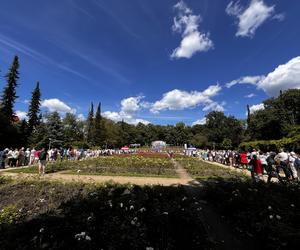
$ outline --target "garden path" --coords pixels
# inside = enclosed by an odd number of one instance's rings
[[[102,183],[111,181],[122,184],[129,183],[140,185],[161,185],[165,186],[178,185],[186,185],[191,179],[172,178],[154,177],[142,177],[120,176],[112,176],[90,175],[78,175],[61,173],[57,173],[47,174],[41,178],[36,174],[17,173],[13,173],[1,171],[0,175],[8,176],[17,179],[40,179],[52,181],[71,182],[95,183]]]
[[[200,200],[201,205],[202,209],[202,221],[207,233],[210,240],[215,243],[215,249],[219,250],[232,249],[255,249],[252,243],[247,241],[246,243],[244,239],[239,239],[236,234],[232,228],[232,226],[225,222],[223,218],[218,214],[214,210],[205,200]],[[188,193],[192,196],[201,195],[203,184],[195,180],[191,177],[181,164],[176,161],[177,160],[172,159],[177,173],[181,179],[189,184],[184,186]]]

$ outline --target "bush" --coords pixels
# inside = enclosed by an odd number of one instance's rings
[[[277,151],[281,148],[285,148],[287,150],[291,151],[300,152],[300,135],[298,135],[291,138],[285,138],[278,140],[264,140],[256,141],[244,142],[239,145],[239,149],[245,151],[249,149],[250,148],[254,148],[259,149],[266,152],[269,151]]]

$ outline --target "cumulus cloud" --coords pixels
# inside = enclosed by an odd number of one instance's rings
[[[294,89],[292,88],[299,89],[300,89],[300,56],[299,56],[292,59],[285,64],[280,65],[272,72],[267,75],[263,80],[258,83],[258,88],[263,89],[268,95],[273,96],[277,96],[281,90]]]
[[[180,46],[175,49],[171,54],[171,58],[191,58],[195,53],[200,52],[204,52],[209,50],[213,48],[213,43],[209,37],[209,33],[202,33],[198,30],[201,19],[201,15],[194,15],[192,10],[188,7],[184,1],[179,1],[174,7],[178,14],[174,19],[172,28],[174,32],[181,33],[182,37]]]
[[[19,117],[20,120],[26,119],[27,121],[27,113],[23,111],[18,110],[14,113]]]
[[[217,102],[213,101],[209,101],[202,110],[206,112],[209,111],[218,111],[222,112],[225,111],[224,105],[225,107],[226,103],[227,102],[223,102],[220,104]]]
[[[269,6],[265,4],[263,0],[251,0],[249,6],[245,7],[241,5],[239,1],[232,1],[227,5],[226,9],[226,13],[230,16],[236,17],[237,21],[238,29],[235,36],[248,37],[253,37],[258,27],[262,25],[266,20],[271,19],[282,21],[284,18],[284,14],[275,14],[275,5]]]
[[[56,98],[52,98],[54,99],[46,99],[41,102],[41,107],[47,108],[49,112],[54,112],[56,111],[60,113],[76,113],[76,110],[70,107],[62,101]]]
[[[191,124],[193,125],[191,126],[198,125],[202,125],[206,124],[206,119],[204,116],[204,118],[197,120]]]
[[[290,89],[300,89],[300,56],[299,56],[292,59],[286,63],[278,66],[275,70],[269,73],[265,76],[252,76],[242,77],[225,85],[229,88],[237,84],[251,84],[256,85],[258,89],[262,89],[265,92],[270,96],[277,96],[280,92],[280,90],[284,91]]]
[[[263,103],[259,104],[250,106],[250,114],[252,114],[256,111],[265,109],[264,108],[264,104]]]
[[[229,88],[230,88],[235,85],[238,84],[252,84],[256,85],[262,80],[266,77],[264,76],[246,76],[242,77],[238,79],[232,81],[228,83],[226,83],[226,87]]]
[[[137,118],[136,117],[137,112],[143,108],[144,107],[144,103],[140,101],[145,97],[141,96],[136,96],[138,97],[132,97],[126,98],[121,101],[121,109],[119,112],[105,111],[102,115],[107,118],[117,122],[123,120],[128,123],[133,124],[135,125],[139,123],[147,124],[151,123],[149,121]]]
[[[216,85],[211,85],[205,90],[201,92],[197,91],[193,91],[189,92],[175,89],[164,94],[161,100],[156,101],[152,106],[150,110],[153,113],[158,113],[163,110],[181,110],[189,108],[193,108],[201,104],[206,105],[210,105],[212,102],[211,98],[217,95],[220,92],[221,88],[218,84]]]

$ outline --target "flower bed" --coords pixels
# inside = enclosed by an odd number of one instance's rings
[[[113,185],[95,186],[78,184],[68,185],[40,182],[28,182],[26,183],[15,183],[0,186],[0,210],[4,211],[3,216],[8,215],[11,220],[3,220],[0,224],[0,239],[1,249],[149,249],[212,249],[212,244],[209,240],[201,220],[201,207],[193,198],[188,196],[183,187],[177,187],[145,186],[147,187]]]
[[[164,158],[145,157],[136,155],[129,155],[126,157],[110,156],[87,159],[82,161],[65,161],[61,162],[49,163],[46,167],[46,173],[50,173],[69,170],[69,173],[82,174],[91,174],[114,175],[143,176],[152,176],[177,177],[175,172],[174,167],[170,159]],[[23,169],[18,169],[8,170],[11,172],[37,173],[37,166]]]
[[[217,209],[232,225],[236,233],[242,236],[250,238],[257,245],[259,249],[298,249],[300,242],[300,185],[295,183],[287,186],[279,184],[270,184],[260,183],[256,184],[249,182],[240,182],[236,180],[234,182],[220,181],[216,182],[207,182],[204,191],[206,199],[214,205]]]

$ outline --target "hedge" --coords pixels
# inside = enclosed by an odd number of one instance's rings
[[[300,152],[300,135],[299,135],[289,138],[285,138],[278,140],[264,140],[254,141],[244,142],[239,145],[239,149],[245,151],[246,151],[250,148],[254,148],[258,150],[261,150],[265,152],[273,151],[277,151],[281,148],[285,148],[283,149],[290,151]]]

